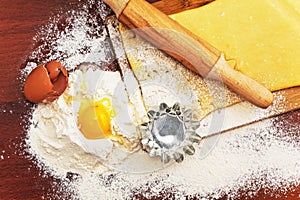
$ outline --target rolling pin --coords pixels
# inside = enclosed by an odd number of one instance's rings
[[[120,21],[146,40],[156,47],[180,62],[186,67],[200,75],[204,78],[208,78],[222,81],[226,85],[233,91],[238,94],[246,100],[257,106],[264,108],[268,107],[273,102],[273,94],[265,87],[249,77],[246,76],[229,66],[222,53],[207,42],[197,36],[144,0],[105,0],[103,1],[111,7]]]

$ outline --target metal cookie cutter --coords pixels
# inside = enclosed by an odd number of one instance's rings
[[[142,135],[142,139],[141,141],[143,149],[148,152],[151,157],[160,156],[162,163],[168,163],[173,159],[179,163],[183,161],[185,154],[189,155],[193,155],[195,152],[195,148],[193,147],[193,143],[198,143],[202,139],[195,131],[200,125],[199,121],[193,119],[193,111],[190,109],[185,109],[180,107],[179,103],[176,103],[171,107],[164,103],[161,103],[158,111],[150,110],[148,113],[149,121],[145,123],[141,124]]]
[[[141,139],[141,146],[151,157],[160,156],[163,163],[168,163],[173,159],[178,163],[183,161],[185,154],[192,155],[195,153],[195,148],[193,147],[193,143],[197,143],[202,139],[195,131],[200,125],[199,121],[193,119],[193,110],[182,108],[177,102],[171,107],[164,103],[160,103],[158,111],[151,110],[147,113],[149,121],[140,125]],[[117,62],[120,68],[121,74],[128,93],[132,92],[132,89],[139,88],[139,82],[136,78],[127,60],[118,26],[118,20],[113,16],[107,17],[106,24],[107,30],[110,37],[112,46],[117,59]],[[143,105],[143,98],[141,93],[139,97],[139,102],[134,102],[134,105]],[[140,106],[140,109],[145,110],[142,115],[146,115],[146,108]],[[130,95],[128,94],[128,98],[130,99]],[[143,123],[142,119],[139,123]]]

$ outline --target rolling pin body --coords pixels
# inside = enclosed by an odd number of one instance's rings
[[[199,74],[204,78],[209,75],[210,78],[217,79],[221,78],[222,80],[228,87],[241,96],[252,103],[260,107],[267,107],[273,102],[273,94],[267,89],[252,79],[231,68],[223,57],[221,52],[176,22],[144,0],[104,0],[115,12],[121,22],[125,24],[143,38],[151,43],[155,46],[180,62],[186,67]]]

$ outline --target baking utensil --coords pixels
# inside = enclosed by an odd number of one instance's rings
[[[216,1],[214,0],[190,0],[186,1],[178,0],[154,0],[156,1],[150,0],[146,0],[150,3],[155,7],[164,13],[168,15],[188,10],[195,8],[199,8],[197,7],[203,6],[211,2]]]
[[[201,138],[195,131],[200,125],[199,121],[194,118],[192,109],[183,108],[177,103],[170,107],[164,103],[160,103],[158,111],[148,110],[143,101],[142,92],[140,85],[131,68],[126,56],[122,42],[121,35],[118,28],[118,21],[115,16],[111,16],[106,19],[106,28],[111,40],[111,45],[115,55],[116,61],[118,64],[121,75],[126,88],[129,100],[132,101],[133,109],[138,110],[136,118],[137,117],[140,125],[137,131],[140,133],[141,147],[152,157],[160,156],[162,163],[167,163],[173,159],[177,162],[182,162],[185,154],[192,155],[196,152],[192,144],[199,142]],[[138,98],[133,98],[132,94],[135,94],[138,89]]]
[[[166,15],[144,0],[105,0],[104,2],[106,3],[113,9],[120,21],[135,31],[135,32],[158,48],[182,63],[183,65],[199,74],[203,77],[208,77],[212,79],[222,80],[227,86],[250,102],[260,107],[266,108],[273,102],[273,96],[271,92],[260,84],[248,77],[230,67],[224,58],[224,55],[218,50],[183,27]]]
[[[141,144],[143,149],[153,157],[160,156],[162,163],[168,163],[173,159],[177,162],[182,162],[185,155],[193,155],[195,152],[194,143],[198,143],[203,139],[249,124],[293,110],[298,109],[300,105],[300,87],[274,92],[275,100],[272,105],[265,109],[257,107],[245,101],[225,108],[219,109],[211,113],[200,121],[193,118],[193,111],[182,107],[178,104],[171,106],[161,103],[157,111],[153,110],[148,111],[145,105],[143,109],[141,117]],[[133,91],[139,88],[139,103],[144,106],[143,99],[139,82],[136,78],[127,60],[118,26],[118,22],[115,16],[112,16],[107,19],[106,25],[112,44],[123,79],[128,91],[129,99]],[[148,118],[145,118],[145,113],[147,113]],[[133,105],[138,106],[138,103]]]
[[[201,120],[201,124],[199,129],[196,131],[203,137],[210,137],[214,135],[222,133],[230,130],[244,126],[269,118],[283,114],[292,111],[296,110],[300,108],[300,87],[295,87],[274,92],[274,100],[273,104],[266,109],[259,108],[245,101],[214,111]]]
[[[179,163],[183,161],[185,154],[189,155],[193,155],[195,152],[194,143],[200,143],[201,138],[196,132],[200,125],[200,121],[193,119],[193,111],[190,109],[181,108],[180,104],[176,103],[170,107],[166,103],[161,103],[158,111],[150,110],[148,113],[149,121],[142,124],[141,127],[143,133],[141,142],[144,150],[148,152],[151,157],[155,157],[156,156],[160,157],[163,163],[168,163],[173,159]]]
[[[266,109],[259,108],[246,101],[241,102],[228,107],[216,110],[211,113],[199,121],[195,120],[192,116],[192,111],[181,108],[179,104],[175,104],[172,108],[164,104],[161,104],[158,111],[149,111],[148,114],[150,120],[142,125],[141,127],[144,132],[142,140],[142,144],[144,148],[152,157],[159,156],[164,164],[173,159],[177,162],[182,162],[185,155],[193,155],[196,151],[194,146],[202,140],[241,127],[273,117],[294,110],[299,109],[300,99],[300,87],[275,92],[275,100],[273,104]],[[211,148],[201,151],[201,157],[208,154]],[[211,142],[215,144],[216,140]],[[213,144],[208,145],[213,147]]]
[[[110,15],[106,20],[105,24],[107,32],[110,38],[111,44],[119,70],[125,86],[128,98],[131,103],[130,105],[134,111],[136,119],[139,123],[143,123],[147,114],[146,107],[143,101],[141,88],[139,82],[135,76],[131,68],[124,49],[122,41],[121,35],[118,28],[119,24],[117,19],[114,15]],[[133,97],[132,93],[138,96]]]

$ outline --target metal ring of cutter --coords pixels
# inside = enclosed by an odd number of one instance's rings
[[[193,147],[193,143],[198,143],[202,139],[195,131],[200,125],[199,121],[193,119],[193,112],[191,109],[187,109],[181,108],[177,102],[171,107],[164,103],[161,103],[158,111],[151,110],[147,113],[149,118],[149,122],[141,124],[142,138],[141,142],[144,150],[152,157],[156,156],[160,157],[163,163],[168,163],[173,159],[179,163],[183,161],[185,154],[192,155],[195,153],[195,148]]]

